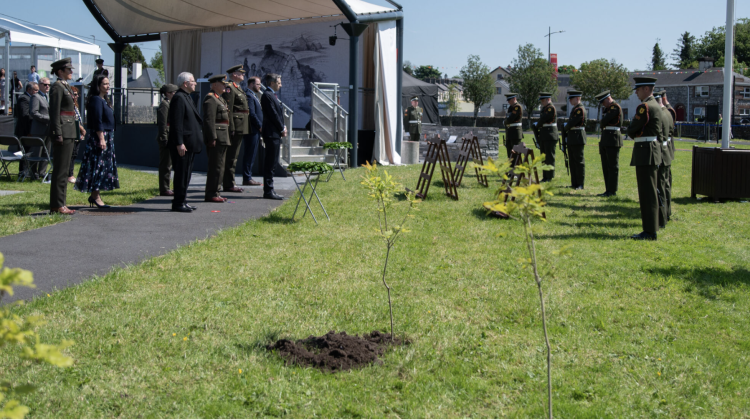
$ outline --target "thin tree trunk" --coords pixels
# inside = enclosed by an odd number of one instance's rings
[[[386,257],[384,266],[382,279],[383,283],[387,290],[390,315],[391,335],[391,340],[394,340],[393,317],[392,305],[390,292],[390,288],[385,279],[387,267],[389,257],[389,253],[391,248],[388,244]]]

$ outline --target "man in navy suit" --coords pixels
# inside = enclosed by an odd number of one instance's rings
[[[264,192],[263,197],[269,199],[281,200],[284,198],[274,192],[273,181],[273,172],[280,156],[281,138],[287,134],[287,128],[284,123],[284,119],[283,108],[277,94],[282,86],[280,75],[272,73],[264,75],[264,80],[267,87],[261,99],[261,105],[263,114],[262,135],[265,147],[264,172]]]
[[[202,151],[203,144],[202,119],[195,106],[190,94],[195,91],[196,83],[193,75],[188,72],[183,72],[177,76],[177,84],[179,88],[171,100],[167,121],[170,128],[167,145],[169,149],[174,171],[174,198],[171,211],[189,213],[197,208],[187,205],[186,200],[187,189],[191,178],[194,156]]]
[[[261,183],[252,179],[252,170],[260,138],[263,119],[263,113],[260,101],[256,96],[260,91],[261,82],[259,77],[255,76],[251,76],[248,80],[248,89],[246,92],[248,98],[250,133],[246,135],[244,140],[245,148],[243,158],[243,185],[256,186],[261,185]]]

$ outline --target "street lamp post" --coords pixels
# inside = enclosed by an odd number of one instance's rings
[[[549,27],[548,31],[548,35],[545,35],[545,37],[548,37],[548,61],[551,61],[551,35],[553,34],[562,33],[566,31],[561,31],[551,32],[551,27]]]

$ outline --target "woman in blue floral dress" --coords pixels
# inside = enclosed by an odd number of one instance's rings
[[[95,205],[99,208],[108,208],[101,199],[100,191],[110,191],[119,187],[119,182],[113,141],[114,119],[112,107],[108,97],[110,83],[108,77],[97,75],[91,84],[86,101],[88,134],[84,153],[75,186],[76,190],[90,193],[89,202],[91,207]]]

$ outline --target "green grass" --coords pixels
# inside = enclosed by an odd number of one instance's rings
[[[25,191],[22,193],[0,196],[0,236],[5,236],[70,220],[70,216],[58,215],[29,216],[31,213],[49,212],[50,184],[44,184],[39,181],[32,181],[16,182],[15,174],[10,181],[7,176],[0,177],[0,191]],[[120,188],[111,192],[102,192],[102,197],[106,204],[122,206],[146,200],[158,194],[158,181],[156,175],[126,169],[118,168],[120,183]],[[88,193],[82,193],[74,189],[73,184],[68,184],[67,197],[67,203],[69,207],[88,205]],[[18,173],[17,163],[10,165],[11,174]],[[77,175],[80,164],[76,166],[73,174]]]
[[[277,337],[302,338],[335,330],[355,334],[388,329],[388,305],[380,277],[385,247],[373,236],[376,221],[372,203],[365,200],[359,170],[348,170],[346,183],[338,175],[318,189],[332,219],[316,226],[309,216],[296,223],[288,223],[295,204],[289,201],[271,214],[132,267],[124,268],[34,301],[16,311],[21,315],[42,314],[50,321],[41,334],[50,343],[67,337],[77,342],[68,352],[77,360],[71,369],[59,369],[0,356],[2,380],[42,385],[38,392],[25,399],[33,417],[179,417],[543,417],[546,397],[545,357],[537,291],[529,272],[521,270],[517,259],[526,257],[521,226],[517,222],[487,219],[479,204],[492,196],[468,171],[457,202],[447,198],[435,181],[411,228],[391,254],[388,277],[393,288],[396,331],[410,338],[413,344],[386,352],[383,365],[331,375],[314,369],[289,366],[262,347]],[[553,398],[556,417],[722,417],[750,417],[750,330],[747,325],[750,296],[748,205],[738,201],[716,204],[689,199],[691,154],[679,151],[673,166],[675,216],[656,242],[636,242],[626,238],[641,231],[634,172],[629,162],[632,149],[622,148],[619,196],[602,200],[593,195],[604,191],[597,147],[591,143],[586,149],[586,191],[557,190],[549,205],[549,222],[536,224],[553,352]],[[389,169],[397,179],[413,189],[420,169],[416,166]],[[556,186],[570,184],[558,151]],[[568,245],[573,255],[553,254]]]

